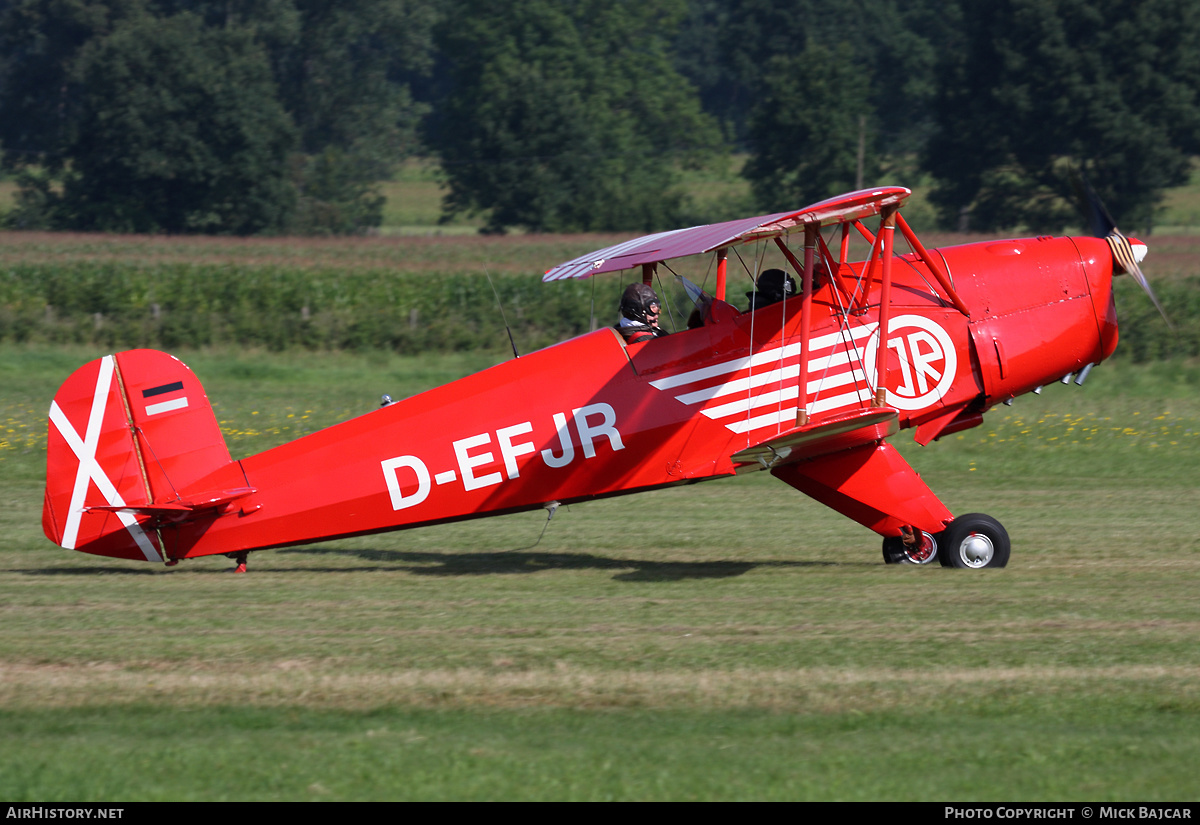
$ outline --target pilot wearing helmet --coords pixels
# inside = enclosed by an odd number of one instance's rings
[[[747,311],[752,311],[790,298],[796,294],[796,284],[793,278],[782,270],[774,268],[763,271],[760,275],[756,285],[757,291],[745,293],[750,300],[750,304]]]
[[[643,283],[632,283],[625,289],[620,302],[620,319],[617,325],[618,330],[629,344],[645,342],[669,333],[659,327],[660,302],[656,293],[651,287]]]

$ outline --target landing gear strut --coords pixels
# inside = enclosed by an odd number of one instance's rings
[[[226,554],[226,557],[235,560],[236,566],[232,572],[237,573],[247,573],[247,565],[248,551],[240,551],[238,552]]]

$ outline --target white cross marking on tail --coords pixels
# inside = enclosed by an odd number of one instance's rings
[[[110,506],[123,507],[125,502],[98,463],[95,457],[114,370],[113,355],[102,358],[85,435],[82,440],[56,402],[52,402],[49,417],[79,460],[79,464],[62,539],[62,546],[68,549],[75,549],[89,481],[93,481]],[[130,512],[118,511],[117,516],[148,561],[160,561],[161,557],[134,516]]]

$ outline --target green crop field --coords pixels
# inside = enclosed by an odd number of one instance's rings
[[[538,543],[546,516],[530,513],[251,555],[249,575],[233,576],[226,558],[196,559],[171,569],[83,555],[55,547],[40,534],[47,401],[72,369],[104,351],[93,346],[0,345],[0,694],[0,800],[703,799],[1187,800],[1200,794],[1194,766],[1200,761],[1200,536],[1200,365],[1178,360],[1139,365],[1120,359],[1095,370],[1085,387],[1055,385],[990,413],[983,426],[920,449],[901,433],[902,450],[955,512],[989,512],[1006,524],[1015,546],[1008,569],[982,572],[883,566],[877,537],[762,474],[560,509]],[[242,351],[218,348],[179,352],[203,381],[236,458],[375,407],[382,392],[405,395],[488,365],[497,355]]]

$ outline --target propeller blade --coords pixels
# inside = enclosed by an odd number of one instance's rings
[[[1141,269],[1134,254],[1129,240],[1114,227],[1110,233],[1105,236],[1114,258],[1114,262],[1119,265],[1125,272],[1131,275],[1150,299],[1161,315],[1169,328],[1174,332],[1174,328]]]
[[[1094,237],[1103,238],[1108,242],[1114,258],[1114,266],[1119,265],[1121,269],[1132,276],[1152,302],[1170,329],[1175,330],[1139,265],[1128,238],[1121,233],[1110,213],[1092,187],[1082,167],[1071,169],[1072,184],[1076,192],[1080,205]]]
[[[1106,237],[1116,230],[1115,222],[1099,197],[1095,192],[1082,168],[1072,170],[1072,184],[1077,196],[1079,207],[1083,213],[1093,237],[1102,238]]]

